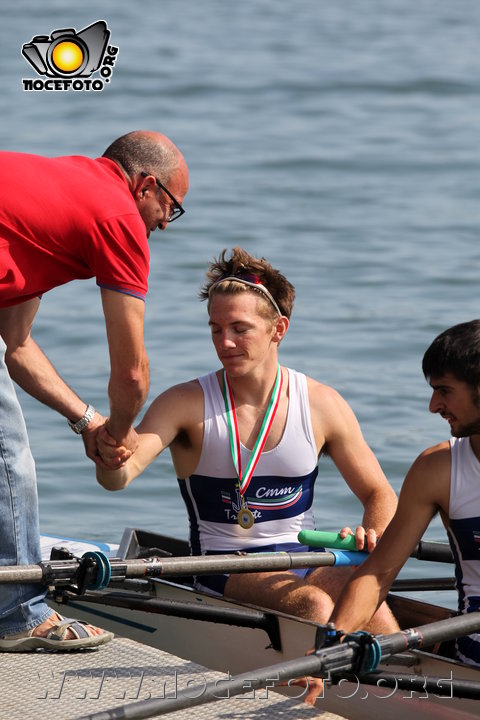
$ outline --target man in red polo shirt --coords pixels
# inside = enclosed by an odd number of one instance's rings
[[[62,414],[74,432],[82,435],[88,457],[101,464],[95,435],[103,425],[129,458],[138,445],[132,424],[146,398],[149,383],[148,362],[143,339],[144,302],[148,286],[149,256],[148,237],[155,228],[163,229],[184,212],[181,204],[188,190],[188,170],[181,152],[166,136],[153,132],[137,130],[114,141],[101,158],[93,159],[78,156],[53,158],[10,152],[0,153],[0,184],[3,199],[0,205],[0,565],[37,563],[40,559],[38,512],[35,470],[28,443],[25,425],[12,380],[33,396]],[[110,413],[108,420],[101,416],[63,381],[30,334],[42,293],[72,280],[95,277],[101,291],[111,362],[109,387]],[[0,651],[27,651],[42,647],[50,649],[71,649],[101,644],[113,635],[76,621],[63,621],[45,604],[45,592],[36,585],[6,585],[2,590],[0,602]]]

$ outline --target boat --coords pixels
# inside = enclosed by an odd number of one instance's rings
[[[306,650],[314,646],[318,624],[264,608],[206,594],[195,590],[192,577],[181,577],[174,580],[152,577],[144,579],[127,579],[100,589],[88,589],[77,595],[78,588],[50,590],[48,602],[56,611],[94,623],[119,635],[189,660],[207,668],[248,678],[248,671],[305,656]],[[480,670],[452,660],[452,643],[444,643],[439,647],[396,653],[378,667],[376,673],[368,677],[369,683],[350,674],[335,684],[325,683],[324,694],[316,702],[317,709],[357,720],[371,720],[372,713],[403,720],[407,712],[416,718],[457,718],[461,720],[478,718],[480,709]],[[71,549],[105,552],[112,557],[130,560],[136,558],[189,556],[188,542],[133,528],[126,528],[119,545],[78,543],[59,538],[43,538],[44,549],[59,544]],[[455,613],[450,609],[390,593],[388,601],[402,629],[453,618]],[[301,686],[277,688],[282,692],[301,701],[305,691]],[[472,697],[454,697],[452,687],[463,683],[464,692]],[[441,695],[440,684],[446,689],[447,695]]]

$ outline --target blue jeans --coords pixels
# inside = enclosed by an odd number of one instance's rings
[[[24,419],[13,384],[4,361],[5,344],[0,336],[0,565],[35,564],[41,560],[35,464],[31,453]],[[43,622],[51,615],[52,611],[45,602],[46,589],[42,585],[22,584],[2,584],[0,586],[0,636],[12,634],[31,629]]]

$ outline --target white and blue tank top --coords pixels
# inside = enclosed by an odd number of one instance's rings
[[[215,371],[198,379],[204,393],[204,435],[200,459],[194,473],[185,479],[178,480],[189,518],[191,551],[194,555],[214,552],[229,552],[297,542],[298,532],[303,529],[315,529],[312,507],[314,485],[318,471],[318,457],[311,419],[306,376],[289,368],[289,402],[286,423],[282,437],[276,447],[262,453],[245,495],[246,502],[256,521],[250,529],[243,529],[236,521],[240,505],[240,497],[236,487],[237,479],[230,450],[229,434],[223,396]],[[242,467],[246,467],[251,451],[241,444]]]
[[[480,463],[473,451],[468,437],[450,439],[451,459],[451,468],[448,535],[455,562],[455,572],[460,614],[480,610]],[[457,640],[457,659],[470,664],[480,665],[480,634],[476,633]]]

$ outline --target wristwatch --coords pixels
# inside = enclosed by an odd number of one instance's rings
[[[94,416],[96,411],[92,405],[88,405],[84,414],[77,422],[74,422],[68,419],[67,418],[67,423],[74,433],[78,434],[82,434],[82,433],[90,422]]]

